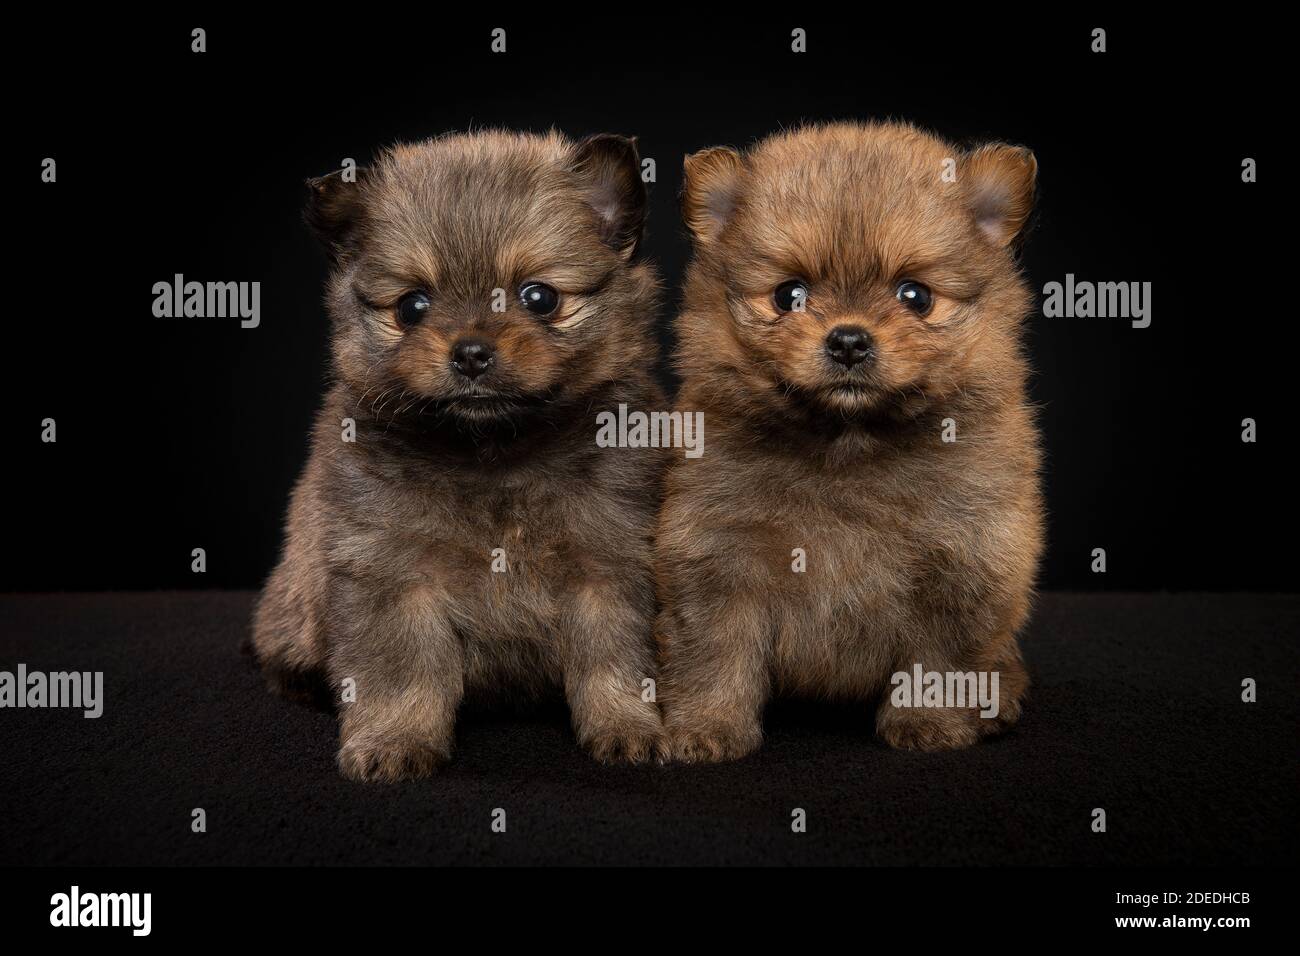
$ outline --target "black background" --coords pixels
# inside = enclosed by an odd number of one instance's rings
[[[138,24],[38,22],[9,41],[41,69],[11,89],[11,124],[19,133],[8,180],[19,207],[4,388],[6,565],[0,586],[12,590],[258,587],[276,557],[288,491],[306,456],[306,434],[326,378],[325,261],[301,222],[302,181],[390,143],[476,126],[634,133],[657,167],[645,252],[664,277],[663,324],[670,320],[689,247],[676,210],[682,155],[714,143],[740,145],[801,120],[906,118],[959,141],[1006,140],[1031,146],[1040,161],[1040,212],[1023,257],[1033,287],[1065,279],[1153,282],[1153,325],[1136,330],[1124,319],[1029,319],[1027,330],[1045,439],[1049,545],[1040,580],[1044,588],[1295,590],[1294,565],[1276,545],[1291,540],[1288,400],[1296,318],[1274,238],[1285,169],[1269,160],[1279,66],[1266,25],[1153,25],[1114,13],[1045,20],[965,18],[922,6],[891,18],[752,12],[729,18],[632,8],[543,20],[493,11],[480,16],[316,11],[306,23],[241,22],[202,14]],[[237,320],[154,319],[151,286],[177,273],[198,281],[261,281],[262,326],[243,330]],[[1244,156],[1260,159],[1261,183],[1240,182]],[[790,53],[791,27],[808,29],[809,53]],[[1108,53],[1089,52],[1092,27],[1108,28]],[[1107,548],[1109,573],[1090,573],[1091,548]],[[207,28],[208,53],[190,53],[191,27]],[[58,160],[58,183],[39,182],[42,157]],[[491,54],[489,32],[505,26],[509,52]],[[1259,421],[1259,443],[1240,442],[1241,419]],[[42,418],[57,419],[58,443],[40,442]],[[192,548],[207,549],[208,573],[190,572]]]

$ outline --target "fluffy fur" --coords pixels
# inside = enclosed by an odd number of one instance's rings
[[[256,610],[253,647],[272,686],[289,694],[322,681],[341,710],[339,767],[350,779],[391,780],[426,775],[451,754],[456,711],[466,693],[502,691],[528,697],[563,688],[580,743],[600,760],[644,760],[658,751],[662,733],[657,708],[642,700],[642,681],[654,675],[652,537],[662,459],[653,453],[596,447],[596,413],[619,404],[659,408],[650,335],[657,283],[648,267],[633,261],[646,201],[634,143],[620,136],[595,136],[576,144],[560,136],[481,132],[393,148],[350,183],[337,174],[311,181],[307,218],[327,244],[334,265],[328,286],[334,380],[315,425],[311,457],[290,501],[285,549]],[[453,348],[470,337],[496,351],[489,372],[471,380],[453,366]],[[545,282],[561,293],[556,313],[543,319],[523,309],[517,290],[530,281]],[[428,292],[428,315],[409,328],[398,322],[399,303],[414,289]],[[355,442],[343,441],[343,420],[355,420]],[[355,682],[355,703],[342,698],[348,678]]]
[[[1011,251],[1032,205],[1036,165],[1029,151],[1000,144],[966,152],[907,125],[841,125],[807,128],[770,137],[746,153],[714,148],[687,158],[683,207],[696,244],[679,321],[680,409],[704,412],[708,451],[699,460],[672,459],[657,537],[657,579],[662,606],[656,629],[663,666],[660,698],[674,756],[687,762],[737,758],[760,746],[762,709],[773,691],[878,702],[877,730],[891,746],[924,749],[963,747],[1017,719],[1028,680],[1015,637],[1029,610],[1041,539],[1037,436],[1025,395],[1026,366],[1018,338],[1032,300]],[[920,663],[928,671],[999,671],[1001,712],[994,721],[967,709],[896,708],[885,693],[891,675]],[[844,326],[867,332],[871,359],[847,370],[828,356],[828,333]],[[934,309],[925,317],[910,312],[896,294],[902,280],[921,281],[933,291]],[[781,314],[772,302],[774,289],[793,278],[807,281],[806,311]],[[806,553],[806,571],[796,572],[797,548]],[[949,418],[957,441],[942,441]]]

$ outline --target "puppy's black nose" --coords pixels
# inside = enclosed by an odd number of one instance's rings
[[[494,349],[490,343],[480,338],[466,337],[456,341],[452,350],[451,366],[459,373],[471,379],[476,378],[487,370],[494,362]]]
[[[871,357],[873,350],[873,342],[871,336],[865,329],[855,326],[839,326],[830,332],[826,340],[826,350],[830,357],[836,362],[849,369]]]

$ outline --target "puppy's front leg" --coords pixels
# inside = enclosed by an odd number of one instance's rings
[[[654,678],[651,600],[639,601],[611,586],[588,583],[572,596],[566,609],[563,630],[563,662],[565,691],[578,741],[596,759],[606,763],[620,761],[638,763],[668,755],[659,711],[652,695],[646,695],[644,681]]]
[[[737,594],[707,609],[691,600],[663,608],[657,629],[665,664],[662,697],[665,724],[674,758],[684,762],[716,762],[741,758],[760,747],[762,736],[762,711],[770,693],[770,629],[758,605],[748,597]]]
[[[981,737],[1003,732],[1017,721],[1021,712],[1021,702],[1028,688],[1029,680],[1013,631],[1001,630],[988,639],[950,654],[931,646],[900,657],[896,664],[896,673],[911,675],[915,664],[921,664],[923,670],[941,674],[974,675],[977,688],[981,680],[986,681],[986,689],[996,686],[996,698],[987,702],[989,709],[968,699],[965,706],[954,706],[946,700],[943,706],[926,707],[914,700],[906,707],[896,705],[893,694],[886,691],[877,710],[876,731],[888,745],[897,749],[932,751],[964,748],[977,742]]]
[[[451,757],[456,712],[463,696],[463,647],[450,624],[443,593],[435,586],[414,585],[396,593],[373,594],[351,580],[338,580],[332,590],[330,671],[337,688],[349,678],[355,681],[355,701],[343,701],[338,762],[342,775],[356,780],[389,782],[426,776]]]

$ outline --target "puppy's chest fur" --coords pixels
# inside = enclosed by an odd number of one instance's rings
[[[649,539],[657,480],[656,460],[585,447],[542,453],[509,466],[475,467],[468,465],[428,467],[417,461],[341,455],[333,462],[328,484],[341,489],[364,489],[364,494],[343,494],[324,549],[332,572],[357,579],[374,600],[400,603],[418,613],[446,614],[465,645],[467,682],[488,684],[502,678],[502,669],[534,669],[553,679],[558,678],[558,646],[568,604],[593,582],[640,581],[648,592],[651,572]]]
[[[1022,543],[1033,508],[1032,466],[1028,460],[992,462],[988,450],[947,446],[901,451],[879,443],[846,444],[837,455],[821,458],[766,456],[757,468],[752,456],[720,442],[709,485],[715,495],[740,486],[749,489],[742,499],[731,493],[732,517],[721,537],[745,553],[746,585],[765,606],[773,648],[773,677],[781,690],[849,697],[878,692],[902,656],[925,657],[927,648],[935,649],[931,659],[939,665],[939,648],[950,648],[967,625],[981,631],[990,624],[1008,581],[1033,559]]]

